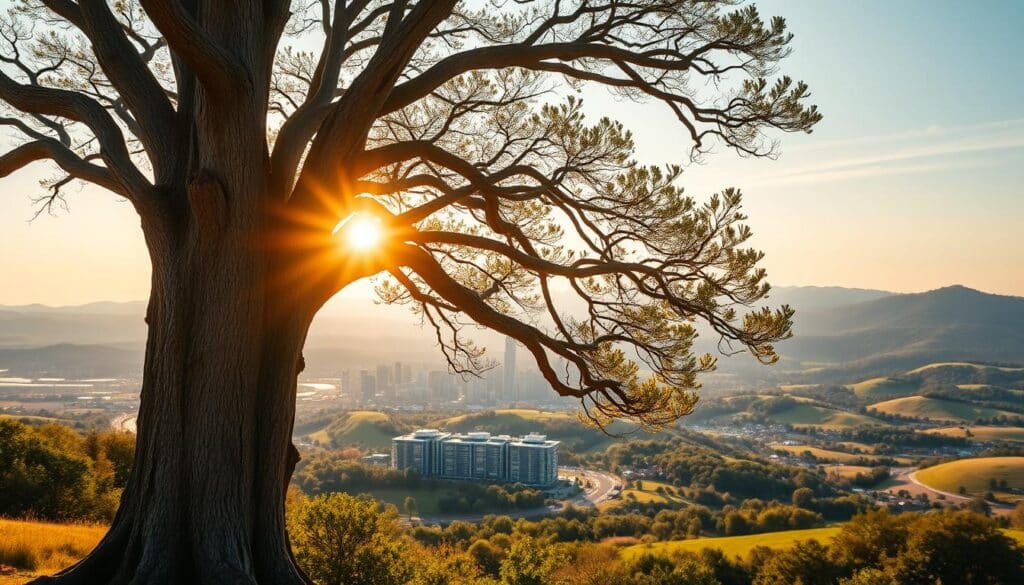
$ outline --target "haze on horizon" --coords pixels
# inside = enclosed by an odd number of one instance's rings
[[[764,14],[785,14],[796,39],[785,70],[809,82],[825,118],[811,136],[784,135],[779,160],[747,160],[720,150],[689,166],[682,183],[698,200],[729,185],[742,188],[755,237],[752,244],[765,251],[770,282],[780,285],[836,285],[916,293],[957,283],[994,293],[1024,296],[1024,270],[1020,270],[1020,234],[1024,232],[1024,123],[1018,108],[1024,100],[1024,78],[1012,76],[1024,54],[1019,32],[1024,25],[1024,2],[988,2],[984,11],[963,11],[953,1],[914,0],[893,5],[873,4],[869,8],[837,0],[794,3],[766,0],[755,2]],[[69,197],[70,211],[29,222],[34,212],[32,197],[41,193],[37,182],[53,171],[39,163],[5,180],[0,206],[0,304],[79,304],[102,300],[140,300],[149,294],[149,265],[135,213],[128,204],[92,187]],[[615,99],[604,90],[582,92],[589,115],[618,118],[636,135],[640,163],[685,162],[688,146],[681,128],[663,123],[665,112]],[[369,287],[361,286],[345,294],[366,295]]]

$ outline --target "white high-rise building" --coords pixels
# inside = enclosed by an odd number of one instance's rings
[[[558,452],[559,442],[549,440],[543,435],[532,433],[520,438],[503,435],[494,436],[487,432],[472,432],[464,434],[451,434],[432,429],[420,429],[410,434],[396,437],[392,441],[391,467],[400,470],[413,470],[422,476],[449,479],[472,479],[499,482],[515,482],[539,486],[547,486],[557,482]]]

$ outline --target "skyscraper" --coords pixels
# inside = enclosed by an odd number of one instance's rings
[[[391,378],[392,371],[391,367],[384,365],[379,365],[376,369],[376,384],[378,392],[381,392],[386,398],[390,399],[394,398],[394,389]]]
[[[506,399],[512,401],[518,401],[518,396],[516,384],[516,341],[511,337],[506,337],[503,370],[504,381],[503,390]]]
[[[376,382],[375,377],[366,370],[360,370],[360,387],[362,399],[366,402],[372,401],[376,393]]]

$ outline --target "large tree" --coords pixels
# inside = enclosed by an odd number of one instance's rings
[[[304,338],[317,309],[344,286],[376,274],[384,301],[411,304],[436,335],[453,371],[471,372],[488,365],[481,351],[463,336],[471,323],[511,336],[527,349],[556,393],[576,398],[596,425],[621,417],[652,427],[690,412],[699,373],[713,369],[714,358],[694,355],[695,322],[703,322],[728,346],[768,363],[777,359],[772,344],[790,334],[791,310],[754,307],[769,291],[733,188],[695,201],[677,185],[682,168],[639,166],[630,133],[612,119],[587,120],[575,92],[591,84],[664,110],[691,138],[679,151],[696,157],[718,146],[751,156],[774,155],[773,131],[808,131],[820,119],[805,86],[775,72],[791,41],[784,22],[728,0],[301,0],[20,0],[0,23],[0,98],[7,106],[1,122],[18,140],[0,159],[0,177],[40,160],[58,167],[39,200],[42,210],[60,203],[69,184],[93,183],[130,201],[139,215],[153,270],[135,466],[111,531],[90,556],[49,583],[305,583],[289,552],[283,516],[284,493],[297,457],[291,437]]]

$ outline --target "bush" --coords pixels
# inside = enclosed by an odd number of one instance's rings
[[[412,576],[407,541],[401,537],[397,511],[392,505],[381,509],[373,499],[353,497],[342,492],[299,501],[288,513],[288,529],[294,555],[299,564],[314,581],[321,585],[345,585],[355,583],[370,585],[398,585],[406,583]]]

